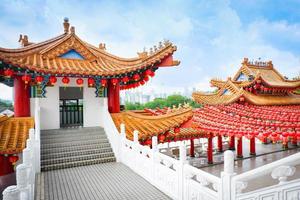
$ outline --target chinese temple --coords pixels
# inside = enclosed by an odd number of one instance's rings
[[[237,138],[237,157],[243,158],[243,138],[250,139],[250,154],[255,156],[256,152],[255,145],[257,139],[265,143],[272,141],[273,143],[282,142],[283,148],[287,149],[289,143],[293,146],[297,146],[300,139],[300,95],[296,94],[296,90],[300,89],[300,81],[297,77],[293,80],[289,80],[280,74],[274,67],[271,61],[267,62],[251,62],[245,57],[241,67],[233,78],[229,78],[225,81],[217,79],[211,79],[211,85],[218,88],[214,93],[193,92],[193,97],[196,102],[204,105],[203,108],[194,111],[193,122],[193,127],[207,133],[212,137],[218,137],[218,150],[223,152],[222,141],[223,137],[230,137],[229,149],[235,150],[235,142]],[[212,156],[208,156],[209,158],[208,162],[213,163]]]
[[[155,75],[155,71],[160,67],[179,65],[179,61],[173,60],[173,54],[178,48],[168,41],[161,42],[148,51],[139,52],[137,57],[133,58],[122,58],[111,54],[106,51],[106,44],[100,43],[98,47],[89,44],[78,37],[75,32],[75,27],[71,27],[68,19],[66,18],[63,23],[64,33],[56,37],[42,42],[36,43],[30,42],[28,35],[20,35],[19,41],[22,47],[15,49],[0,48],[0,82],[14,87],[14,107],[15,117],[29,117],[33,110],[34,104],[31,100],[36,97],[41,98],[41,106],[45,114],[41,116],[42,120],[41,129],[56,129],[70,125],[95,126],[101,125],[100,120],[96,117],[101,111],[107,107],[111,113],[116,113],[120,112],[120,100],[119,96],[120,90],[131,89],[145,84],[149,79]],[[67,106],[76,104],[76,114]],[[70,112],[76,117],[70,117]]]

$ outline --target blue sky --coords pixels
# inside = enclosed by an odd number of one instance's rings
[[[183,88],[196,88],[202,90],[207,90],[209,86],[209,80],[213,77],[219,77],[225,79],[235,73],[244,57],[252,59],[272,60],[277,69],[289,78],[300,74],[300,1],[296,0],[281,1],[277,0],[200,0],[188,1],[180,0],[140,1],[90,1],[50,0],[46,1],[28,0],[19,1],[9,0],[2,0],[0,6],[0,47],[18,47],[19,34],[27,34],[30,41],[37,42],[53,37],[63,32],[62,23],[64,17],[68,17],[72,25],[76,27],[76,34],[86,41],[97,46],[101,42],[106,43],[107,50],[114,54],[125,57],[135,57],[137,51],[142,51],[143,47],[149,48],[166,38],[178,46],[178,50],[175,54],[175,58],[181,61],[181,66],[174,68],[160,69],[151,83],[143,87],[143,91],[152,90],[170,93],[183,90]],[[0,98],[11,98],[11,91],[1,85],[0,90]]]

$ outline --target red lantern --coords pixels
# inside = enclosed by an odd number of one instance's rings
[[[70,80],[68,77],[63,77],[62,82],[65,86],[69,84]]]
[[[39,85],[43,82],[44,78],[43,76],[37,76],[36,75],[35,80],[37,83],[38,85],[39,83]]]
[[[151,139],[147,139],[144,143],[146,145],[150,146],[152,144],[152,140]]]
[[[24,84],[28,84],[31,80],[31,75],[28,75],[26,74],[22,76],[22,80],[26,83]]]
[[[149,81],[149,77],[147,76],[145,77],[144,78],[145,83],[146,82]]]
[[[49,79],[49,81],[52,86],[57,82],[57,78],[55,76],[51,76]]]
[[[151,72],[150,76],[153,77],[155,76],[155,72],[151,71]]]
[[[145,81],[143,80],[139,82],[141,83],[139,84],[144,85],[145,83]]]
[[[94,87],[95,81],[93,78],[88,78],[88,86],[92,87],[93,85]]]
[[[82,78],[78,78],[76,81],[77,85],[81,87],[83,86],[84,80]]]
[[[11,78],[13,76],[14,72],[14,71],[10,69],[6,69],[5,71],[4,69],[4,76],[7,78]]]
[[[18,156],[9,156],[9,162],[13,164],[11,165],[15,165],[19,158]]]
[[[179,133],[180,132],[180,128],[179,127],[175,127],[174,129],[174,133]]]
[[[160,134],[158,137],[159,142],[163,143],[165,140],[166,136],[164,134]]]
[[[148,77],[146,76],[151,76],[152,72],[152,70],[148,69],[145,71],[145,76]]]
[[[112,80],[111,78],[111,82],[114,86],[117,85],[118,81],[118,79],[117,78],[113,78]]]
[[[134,74],[133,77],[134,81],[136,81],[140,79],[140,75],[138,74]]]
[[[128,81],[129,83],[129,78],[126,76],[122,78],[122,82],[126,84]]]
[[[102,87],[106,87],[107,83],[107,79],[101,79],[101,83]]]

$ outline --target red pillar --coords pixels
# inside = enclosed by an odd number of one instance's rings
[[[17,117],[29,117],[30,115],[30,94],[29,92],[30,86],[25,84],[21,77],[20,76],[16,76],[14,79],[14,116]]]
[[[13,165],[9,162],[9,158],[4,156],[5,155],[0,155],[0,176],[2,176],[8,174],[15,172],[14,171]]]
[[[223,145],[222,136],[220,135],[218,135],[218,150],[219,152],[223,152]]]
[[[235,136],[231,136],[230,138],[229,145],[229,150],[235,150]]]
[[[292,139],[292,144],[293,146],[297,146],[298,145],[297,136],[294,136]]]
[[[243,158],[243,144],[242,146],[243,140],[241,136],[239,139],[238,137],[237,151],[237,157],[239,158]]]
[[[207,160],[208,164],[213,164],[213,137],[209,136],[208,139],[207,154]]]
[[[250,155],[256,155],[256,150],[255,141],[255,137],[254,137],[250,139]]]
[[[194,139],[190,139],[190,157],[195,157],[194,146]]]
[[[118,82],[116,85],[114,85],[109,82],[108,87],[108,108],[110,113],[119,113],[120,111],[120,86]]]

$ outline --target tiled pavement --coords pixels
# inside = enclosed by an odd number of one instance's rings
[[[44,172],[43,171],[38,179],[37,196],[36,200],[158,200],[171,199],[149,183],[126,166],[120,163],[112,162],[113,163],[108,163],[93,165],[71,168]]]

